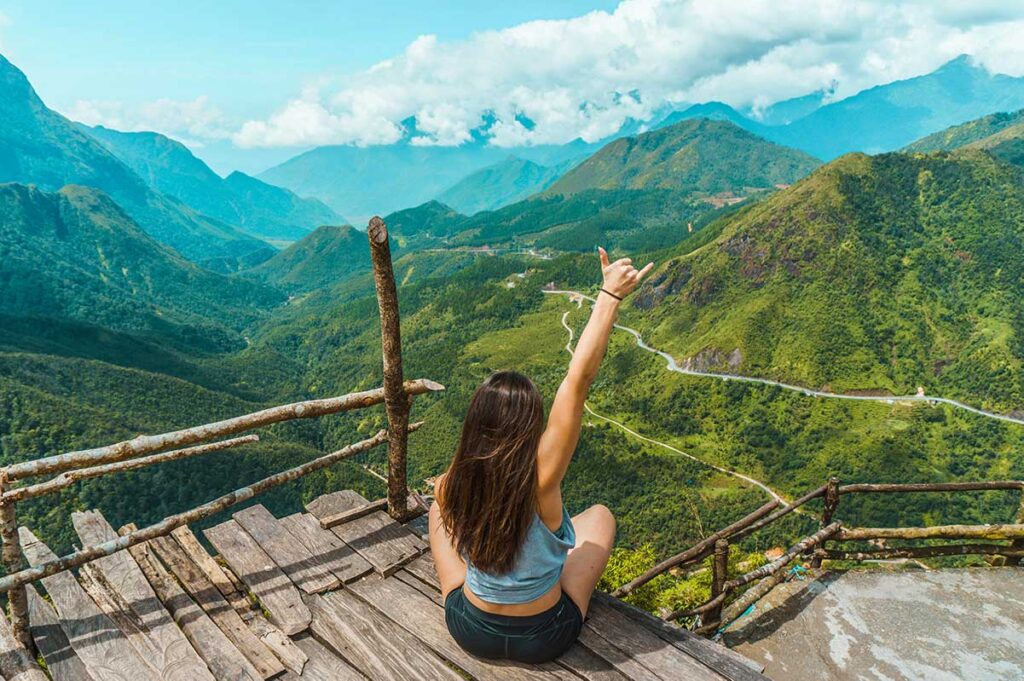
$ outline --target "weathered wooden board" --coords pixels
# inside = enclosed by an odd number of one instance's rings
[[[121,551],[101,558],[89,564],[99,575],[104,586],[120,597],[117,601],[120,609],[137,620],[145,645],[137,648],[166,681],[215,681],[206,665],[165,609],[137,564],[127,551]],[[115,539],[119,536],[98,511],[72,512],[72,522],[84,545],[89,546]]]
[[[660,677],[633,658],[626,652],[610,644],[601,636],[596,633],[588,626],[584,626],[579,638],[580,643],[592,650],[596,650],[598,655],[629,679],[636,681],[662,681]]]
[[[309,658],[301,674],[297,675],[290,672],[281,678],[285,681],[295,681],[299,679],[303,681],[365,681],[365,677],[328,649],[311,636],[303,635],[294,641],[295,645]]]
[[[685,630],[662,621],[636,607],[602,592],[595,592],[591,603],[599,603],[648,629],[668,641],[675,647],[706,664],[731,681],[765,681],[767,677],[762,674],[763,667],[734,651]]]
[[[189,596],[166,570],[151,549],[150,542],[130,547],[130,551],[160,599],[199,655],[203,658],[218,681],[263,681],[266,677],[255,668],[199,606]]]
[[[308,594],[323,592],[340,586],[340,581],[323,563],[315,558],[306,545],[290,532],[262,505],[254,505],[233,514],[233,518],[260,546],[292,581],[295,585]]]
[[[622,655],[638,663],[658,677],[665,680],[683,678],[699,681],[723,681],[724,677],[651,631],[597,599],[591,601],[586,624],[587,636],[596,635],[605,641],[603,645],[594,640],[587,646],[629,677],[633,666],[624,662]]]
[[[151,545],[160,559],[177,578],[194,600],[263,678],[268,678],[283,671],[284,667],[268,647],[264,645],[241,618],[238,613],[224,598],[220,592],[206,577],[206,573],[187,556],[178,543],[167,537],[151,540]]]
[[[220,591],[222,595],[243,618],[252,611],[251,604],[232,579],[203,547],[187,525],[183,525],[172,531],[172,537],[192,562],[196,564],[205,574],[207,579]]]
[[[274,562],[244,530],[233,519],[206,530],[204,534],[239,578],[253,591],[270,614],[271,620],[288,635],[294,635],[308,628],[311,618],[310,611],[302,601],[300,592]]]
[[[95,681],[71,646],[66,635],[60,625],[55,611],[38,593],[34,586],[29,585],[27,590],[31,633],[36,646],[43,658],[53,681]]]
[[[70,572],[60,572],[41,580],[55,607],[62,627],[72,647],[93,677],[105,681],[160,681],[160,675],[141,657],[114,623],[103,613],[82,588]],[[19,527],[19,536],[23,552],[29,563],[34,566],[58,557],[25,527]]]
[[[432,556],[427,552],[406,564],[404,569],[435,589],[440,590],[440,584]]]
[[[306,596],[305,599],[314,615],[311,630],[320,641],[332,648],[354,667],[374,681],[390,681],[394,679],[412,679],[458,681],[463,678],[412,635],[348,591],[344,589],[324,595]]]
[[[447,630],[443,608],[412,587],[395,577],[383,578],[377,575],[371,575],[348,586],[354,593],[419,639],[428,647],[476,678],[516,681],[551,679],[555,678],[574,679],[573,675],[553,664],[538,666],[524,665],[481,659],[468,654],[456,643]]]
[[[6,617],[0,611],[0,678],[4,678],[8,681],[48,681],[46,674],[42,671],[32,656],[15,638]],[[29,591],[35,591],[30,586]]]
[[[560,656],[555,662],[560,665],[570,670],[576,675],[590,681],[625,681],[629,678],[604,659],[578,640],[571,648]]]
[[[377,511],[330,529],[341,539],[363,557],[381,574],[390,575],[406,562],[422,553],[426,546],[413,532],[399,524],[382,511]],[[338,513],[368,503],[364,497],[351,490],[344,490],[321,496],[307,505],[307,510],[318,518]]]
[[[278,628],[272,624],[260,613],[256,613],[254,617],[246,623],[253,633],[281,662],[285,668],[297,674],[301,674],[308,659],[305,653],[295,645],[293,641]]]
[[[349,583],[371,572],[373,568],[368,561],[341,540],[333,532],[323,529],[315,517],[307,513],[298,513],[282,518],[279,522],[308,548],[310,552],[344,583]]]

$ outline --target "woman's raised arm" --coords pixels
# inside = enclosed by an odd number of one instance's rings
[[[609,263],[606,250],[598,248],[604,281],[589,320],[578,341],[565,378],[557,391],[538,450],[538,470],[540,493],[544,496],[559,490],[557,503],[560,508],[560,484],[565,474],[579,438],[584,402],[607,349],[609,337],[613,328],[621,299],[632,292],[653,266],[651,262],[639,271],[633,266],[630,257]]]

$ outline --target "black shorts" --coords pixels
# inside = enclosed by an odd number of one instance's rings
[[[540,663],[553,660],[571,647],[581,632],[584,621],[579,607],[563,592],[559,601],[551,608],[541,613],[525,616],[514,616],[491,614],[471,604],[460,587],[450,592],[445,599],[445,613],[447,626],[455,641],[466,651],[476,656],[491,659],[507,659],[527,663]]]

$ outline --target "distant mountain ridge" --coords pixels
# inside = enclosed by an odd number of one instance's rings
[[[95,138],[139,175],[150,187],[180,200],[199,212],[231,224],[256,237],[283,240],[296,240],[321,225],[344,223],[344,219],[317,199],[302,199],[289,190],[271,185],[237,171],[222,179],[184,145],[155,132],[121,132],[100,126],[92,127],[82,125],[80,129]]]
[[[37,185],[44,190],[57,190],[68,184],[78,184],[99,188],[116,200],[148,234],[195,260],[221,256],[236,257],[269,248],[265,243],[239,231],[228,224],[200,214],[179,201],[153,190],[133,171],[98,142],[78,129],[73,123],[45,106],[21,71],[0,55],[0,171],[0,182],[17,182]]]
[[[573,160],[551,167],[541,165],[525,159],[512,156],[502,161],[470,174],[439,195],[437,200],[454,208],[462,213],[469,215],[484,211],[493,211],[544,190],[575,164]]]

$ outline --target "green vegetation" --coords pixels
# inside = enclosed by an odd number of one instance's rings
[[[778,184],[789,184],[805,176],[820,164],[805,153],[769,142],[727,121],[699,118],[686,120],[633,137],[622,138],[610,143],[559,179],[546,191],[547,195],[570,196],[590,190],[654,189],[675,191],[692,196],[704,196],[727,192],[741,196],[760,190],[771,189]]]
[[[547,188],[573,165],[573,161],[549,167],[527,160],[511,156],[505,160],[470,174],[439,195],[437,199],[462,213],[470,215],[483,211],[495,210],[524,199]]]
[[[1000,112],[992,114],[954,126],[925,137],[905,147],[902,151],[917,153],[925,153],[937,151],[950,151],[979,142],[1004,130],[1024,123],[1024,109],[1011,113]]]
[[[251,237],[220,221],[201,215],[179,201],[151,190],[141,178],[100,144],[62,116],[46,107],[22,73],[4,58],[0,56],[0,148],[0,183],[15,182],[37,185],[40,189],[55,191],[68,184],[78,184],[99,189],[107,193],[151,236],[194,260],[225,256],[236,257],[259,251],[273,251],[267,244]]]

